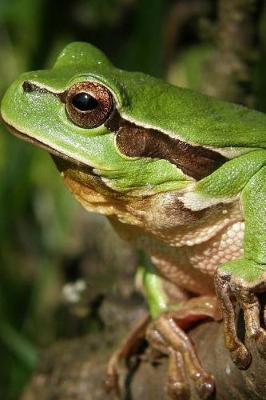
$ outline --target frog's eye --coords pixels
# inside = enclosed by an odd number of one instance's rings
[[[66,109],[68,116],[73,123],[83,128],[96,128],[105,122],[110,115],[113,109],[113,97],[109,90],[104,86],[98,83],[92,82],[82,82],[74,85],[67,92],[65,101],[66,103]]]

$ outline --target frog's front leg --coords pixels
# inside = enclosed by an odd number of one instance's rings
[[[266,289],[266,268],[263,270],[260,265],[248,260],[239,260],[226,264],[217,271],[215,281],[217,296],[219,300],[224,321],[225,345],[231,353],[231,356],[236,365],[241,369],[246,369],[249,365],[251,361],[251,356],[247,348],[240,340],[237,335],[236,319],[235,314],[235,303],[239,304],[243,311],[244,316],[246,337],[255,340],[258,350],[262,356],[266,357],[266,332],[261,325],[260,310],[260,304],[257,295]],[[245,271],[257,272],[257,278],[253,281],[249,282],[245,280]]]
[[[168,304],[162,285],[162,280],[149,264],[145,269],[143,282],[153,321],[150,324],[147,330],[146,337],[151,347],[169,356],[169,361],[167,385],[167,389],[169,397],[175,400],[183,400],[190,399],[193,391],[195,391],[200,399],[208,399],[213,393],[215,385],[213,376],[203,369],[192,344],[189,338],[184,331],[197,321],[203,320],[210,317],[216,320],[220,320],[220,315],[217,309],[217,302],[215,297],[211,296],[203,296],[189,299],[175,306]]]
[[[209,318],[217,320],[222,319],[217,307],[217,299],[213,296],[204,296],[196,297],[181,301],[178,305],[172,306],[168,305],[168,299],[164,291],[162,280],[153,269],[153,267],[147,263],[144,268],[140,268],[141,274],[139,277],[143,284],[150,310],[152,321],[147,317],[144,317],[133,329],[109,360],[107,371],[106,387],[108,391],[115,390],[119,396],[122,391],[119,383],[119,365],[122,360],[128,361],[132,355],[134,355],[141,341],[146,337],[151,349],[156,351],[169,357],[167,381],[167,390],[170,398],[176,400],[185,400],[191,398],[191,385],[195,389],[200,399],[206,399],[213,392],[214,386],[214,381],[212,375],[208,374],[201,366],[192,344],[184,331],[189,328],[197,322]]]
[[[201,400],[206,399],[212,395],[215,386],[214,377],[203,369],[192,344],[185,332],[178,325],[179,317],[178,312],[172,312],[164,313],[159,317],[149,326],[146,337],[149,343],[152,347],[169,356],[169,361],[167,383],[167,391],[170,399],[179,400],[191,399],[191,384]]]
[[[245,333],[247,338],[254,340],[260,354],[266,358],[266,339],[265,322],[263,318],[264,311],[261,307],[258,295],[266,292],[266,167],[263,167],[251,178],[244,188],[241,194],[241,201],[243,208],[245,223],[244,250],[244,258],[242,259],[229,262],[218,268],[215,279],[216,290],[224,320],[225,339],[225,343],[231,354],[233,360],[239,368],[244,369],[248,367],[251,361],[251,356],[248,350],[238,337],[236,325],[235,307],[236,302],[242,308],[245,322]]]

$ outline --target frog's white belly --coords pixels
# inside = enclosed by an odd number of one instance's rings
[[[161,274],[169,280],[181,287],[194,293],[206,294],[214,291],[213,284],[213,274],[218,266],[230,260],[236,259],[242,256],[243,252],[243,242],[244,224],[240,222],[228,227],[207,242],[192,246],[184,246],[173,251],[170,247],[163,257],[159,248],[151,250],[152,260]]]
[[[209,294],[214,292],[213,275],[218,266],[230,260],[236,259],[242,256],[243,250],[244,222],[237,222],[224,228],[218,233],[210,239],[202,243],[191,246],[173,247],[140,232],[135,235],[130,234],[130,238],[134,245],[145,250],[149,254],[154,265],[155,265],[161,276],[175,284],[181,288],[199,294]],[[121,228],[124,231],[123,227],[112,221],[113,224],[122,237],[125,237],[125,232],[121,232]]]

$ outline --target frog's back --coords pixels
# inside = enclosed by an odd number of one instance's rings
[[[193,91],[188,89],[179,88],[143,74],[139,73],[128,73],[128,81],[123,84],[126,90],[130,92],[129,97],[131,100],[128,105],[124,108],[124,116],[134,116],[134,120],[153,128],[157,128],[172,136],[189,143],[197,145],[203,145],[218,148],[238,147],[243,148],[266,148],[266,114],[261,112],[249,109],[243,106],[219,100]]]

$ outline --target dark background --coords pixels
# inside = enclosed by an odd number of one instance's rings
[[[17,399],[28,381],[37,363],[39,351],[60,338],[77,336],[102,329],[101,322],[94,313],[107,290],[130,292],[128,277],[136,265],[136,255],[113,234],[103,218],[85,213],[64,188],[60,177],[48,154],[15,139],[0,126],[0,291],[0,398],[6,400]],[[265,5],[263,1],[242,0],[247,18],[239,29],[231,30],[223,21],[223,16],[228,12],[227,24],[231,13],[221,7],[222,1],[206,0],[167,1],[161,0],[0,0],[0,96],[18,74],[26,70],[46,68],[52,64],[59,51],[68,43],[75,40],[88,41],[102,49],[117,67],[133,70],[139,70],[166,79],[174,84],[188,87],[263,110],[266,109],[265,93],[266,83],[266,30]],[[241,0],[224,0],[223,4],[241,3]],[[235,58],[239,61],[239,65],[234,63]],[[84,289],[85,280],[89,286]]]

